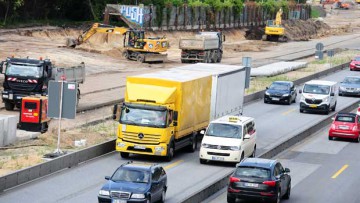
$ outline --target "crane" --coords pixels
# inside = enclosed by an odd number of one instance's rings
[[[94,34],[99,33],[116,34],[124,36],[123,45],[126,51],[123,51],[123,55],[126,59],[135,60],[142,62],[162,62],[167,59],[167,54],[161,54],[162,52],[166,52],[169,45],[168,41],[165,36],[161,37],[145,37],[145,31],[141,30],[130,29],[125,27],[118,27],[111,25],[95,23],[93,25],[84,31],[75,39],[68,38],[66,43],[67,47],[75,48],[76,46],[81,44],[85,42],[91,38]]]

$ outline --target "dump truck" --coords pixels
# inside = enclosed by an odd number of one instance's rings
[[[114,106],[113,113],[113,118],[119,122],[117,134],[116,147],[116,151],[120,152],[121,158],[128,158],[130,154],[138,154],[158,156],[164,156],[168,162],[173,158],[175,151],[184,148],[192,152],[196,151],[197,145],[198,135],[200,131],[206,128],[210,121],[225,115],[238,115],[242,113],[245,86],[246,74],[245,68],[241,66],[208,64],[198,63],[170,69],[162,71],[127,77],[125,97],[123,103]]]
[[[184,63],[194,62],[213,63],[220,63],[222,59],[223,49],[223,43],[225,40],[225,35],[222,34],[222,32],[201,32],[192,37],[182,37],[179,42],[179,47],[182,51],[181,52],[181,62]]]
[[[18,58],[10,57],[0,63],[0,73],[5,74],[5,79],[3,83],[2,101],[5,105],[6,110],[13,110],[15,106],[20,108],[22,98],[28,96],[36,95],[37,96],[47,96],[48,81],[52,80],[56,81],[65,80],[69,82],[77,82],[78,85],[85,81],[85,63],[80,63],[79,65],[66,67],[57,67],[48,59],[42,59]],[[78,98],[80,98],[80,91],[78,87]]]

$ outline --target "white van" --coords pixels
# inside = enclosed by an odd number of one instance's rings
[[[306,82],[301,90],[298,91],[301,93],[300,106],[300,112],[309,111],[314,111],[321,112],[327,114],[331,111],[335,111],[336,106],[337,102],[337,82],[330,81],[316,80],[311,80],[313,81]]]
[[[202,140],[199,157],[201,164],[205,164],[209,160],[213,161],[230,162],[240,162],[243,158],[248,157],[255,157],[256,149],[256,129],[254,119],[249,117],[239,116],[225,116],[211,122],[207,128],[206,132],[204,131],[200,132],[205,135]]]

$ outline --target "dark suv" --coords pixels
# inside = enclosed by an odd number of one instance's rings
[[[167,176],[165,171],[162,166],[156,164],[144,163],[137,163],[127,162],[129,163],[122,164],[114,173],[111,177],[107,176],[105,178],[108,182],[100,189],[98,197],[98,203],[141,203],[145,202],[148,203],[160,201],[161,202],[165,202],[165,196],[167,188]]]
[[[240,162],[236,167],[235,171],[230,177],[227,193],[227,202],[230,203],[235,202],[237,198],[247,200],[257,199],[269,202],[279,203],[281,198],[289,199],[290,195],[291,185],[291,177],[288,173],[291,171],[287,168],[284,169],[280,162],[276,160],[265,159],[257,158],[247,158]]]

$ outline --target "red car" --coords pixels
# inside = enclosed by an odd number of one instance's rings
[[[350,67],[350,71],[359,70],[360,70],[360,56],[356,56],[353,60],[351,60],[349,67]]]
[[[360,116],[354,113],[338,113],[333,120],[332,124],[329,130],[329,140],[332,140],[337,137],[340,138],[346,138],[353,139],[357,142],[360,142],[359,129],[360,131]]]

